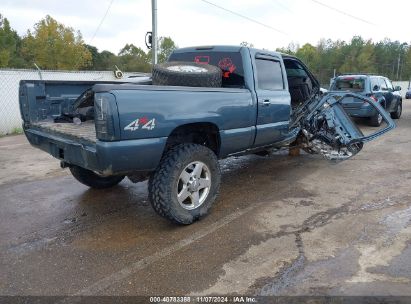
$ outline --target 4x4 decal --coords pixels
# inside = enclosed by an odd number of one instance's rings
[[[155,122],[155,118],[150,119],[150,121],[147,117],[144,117],[136,119],[129,124],[125,127],[124,128],[125,131],[135,131],[139,129],[141,126],[141,129],[149,130],[153,130],[154,129],[156,125]]]

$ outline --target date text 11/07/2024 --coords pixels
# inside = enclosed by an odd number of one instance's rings
[[[233,296],[229,297],[225,296],[192,296],[194,297],[186,296],[177,297],[173,296],[160,296],[158,297],[150,297],[150,303],[258,303],[257,298],[253,297],[245,296]]]

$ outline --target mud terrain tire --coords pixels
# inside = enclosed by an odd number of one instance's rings
[[[171,149],[165,154],[156,171],[151,175],[149,183],[149,199],[154,210],[161,216],[166,218],[174,223],[188,225],[206,215],[208,211],[216,199],[219,191],[220,186],[221,176],[217,158],[213,151],[204,146],[196,144],[181,144]],[[189,195],[186,201],[181,202],[181,193],[183,193],[183,189],[194,192]],[[201,180],[208,179],[208,188],[195,187],[197,185],[202,185]],[[198,194],[198,206],[194,202],[193,195],[197,190]],[[195,170],[197,164],[201,164],[201,169]],[[190,166],[194,169],[190,173]],[[195,183],[199,180],[199,184]],[[185,203],[188,201],[190,204]]]

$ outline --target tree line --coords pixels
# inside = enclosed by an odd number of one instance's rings
[[[322,84],[328,84],[331,78],[334,74],[353,73],[371,73],[385,76],[393,80],[410,80],[411,76],[411,48],[407,43],[398,41],[392,41],[387,38],[378,42],[374,42],[371,40],[366,40],[359,36],[355,36],[348,42],[339,40],[335,41],[322,39],[317,45],[305,44],[301,47],[292,43],[288,47],[276,49],[279,51],[294,55],[302,60],[313,72],[319,79]]]
[[[130,71],[149,72],[151,68],[151,50],[146,51],[132,44],[126,44],[117,54],[104,50],[100,52],[96,47],[85,43],[80,32],[64,25],[51,17],[47,16],[34,25],[34,28],[21,37],[11,26],[7,18],[0,15],[0,68],[33,68],[35,63],[42,69],[83,70],[113,70],[116,65],[123,71]],[[292,43],[286,47],[277,49],[282,52],[294,55],[303,60],[319,79],[321,83],[328,84],[331,77],[339,74],[351,72],[374,73],[386,76],[393,80],[409,80],[411,76],[411,49],[408,43],[387,39],[377,42],[366,40],[359,36],[355,36],[348,42],[340,40],[322,39],[317,45],[305,44],[301,47]],[[170,37],[161,37],[159,43],[159,62],[164,62],[177,46]],[[240,45],[251,46],[246,41]]]
[[[100,52],[96,47],[85,43],[80,32],[75,30],[60,23],[49,15],[34,25],[33,30],[28,30],[26,34],[22,37],[11,27],[8,19],[0,15],[0,68],[34,68],[36,63],[41,69],[72,70],[113,70],[116,65],[123,71],[132,71],[147,72],[151,71],[151,59],[152,55],[151,50],[147,52],[140,48],[132,44],[126,44],[117,55],[107,50]],[[159,42],[159,51],[158,58],[159,62],[164,62],[175,48],[177,48],[175,42],[169,37],[160,37]]]

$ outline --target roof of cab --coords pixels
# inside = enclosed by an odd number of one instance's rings
[[[199,46],[180,48],[173,51],[176,53],[194,52],[199,51],[221,51],[238,52],[243,47],[241,46],[240,46],[220,45],[216,46]]]
[[[346,73],[348,74],[343,74],[336,76],[336,78],[353,77],[365,77],[363,78],[370,77],[384,77],[382,76],[377,75],[373,74],[361,73]]]
[[[294,57],[292,56],[287,54],[283,54],[275,51],[266,50],[253,48],[241,46],[227,45],[218,45],[214,46],[198,46],[181,48],[174,50],[174,53],[196,52],[206,51],[210,51],[231,52],[238,52],[243,48],[247,48],[251,51],[257,53],[264,53],[282,55],[280,56]]]

